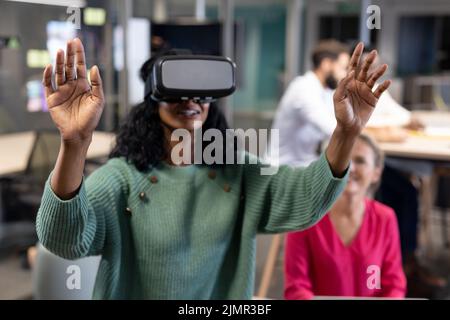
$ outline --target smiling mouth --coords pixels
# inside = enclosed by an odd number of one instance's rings
[[[194,117],[200,114],[200,111],[192,109],[183,109],[178,111],[177,114],[187,117]]]

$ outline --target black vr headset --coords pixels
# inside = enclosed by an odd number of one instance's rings
[[[156,101],[173,102],[185,100],[192,100],[203,103],[210,102],[222,97],[232,94],[235,90],[235,64],[228,58],[217,56],[193,55],[169,55],[158,58],[155,62],[152,70],[145,84],[145,98],[150,97]]]

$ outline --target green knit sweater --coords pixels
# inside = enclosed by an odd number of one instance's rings
[[[278,233],[304,229],[318,222],[325,214],[344,187],[347,175],[342,179],[334,178],[324,153],[319,160],[304,169],[295,169],[281,165],[277,174],[269,176],[260,175],[261,164],[226,165],[219,169],[203,166],[174,167],[162,164],[145,173],[141,172],[121,158],[112,159],[84,180],[77,195],[65,202],[55,195],[47,181],[37,219],[37,233],[42,244],[52,252],[66,259],[75,259],[91,255],[102,255],[94,291],[95,299],[251,299],[253,293],[255,269],[256,233]]]

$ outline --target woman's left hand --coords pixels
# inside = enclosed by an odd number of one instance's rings
[[[364,61],[360,61],[364,46],[363,43],[359,43],[355,49],[352,55],[349,66],[349,73],[339,84],[334,94],[334,105],[338,128],[343,132],[356,136],[363,130],[371,115],[381,94],[388,88],[391,82],[390,80],[386,80],[373,91],[372,90],[377,80],[384,74],[388,67],[386,64],[380,65],[373,73],[367,74],[378,53],[374,50],[368,55]]]

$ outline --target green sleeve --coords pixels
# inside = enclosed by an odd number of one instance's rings
[[[119,159],[114,159],[95,171],[85,180],[84,179],[76,196],[69,200],[61,200],[51,189],[50,181],[51,175],[46,183],[37,217],[36,226],[39,241],[48,249],[57,255],[67,259],[76,259],[91,255],[97,255],[102,253],[109,233],[118,228],[117,212],[125,209],[126,203],[127,185],[126,172],[123,165]]]
[[[246,203],[246,210],[254,216],[257,232],[268,233],[280,233],[305,229],[317,223],[327,212],[345,187],[349,170],[347,170],[343,178],[334,177],[324,152],[319,159],[305,168],[294,168],[287,166],[280,166],[274,175],[261,175],[261,164],[255,165],[247,164],[244,173],[244,183]]]

